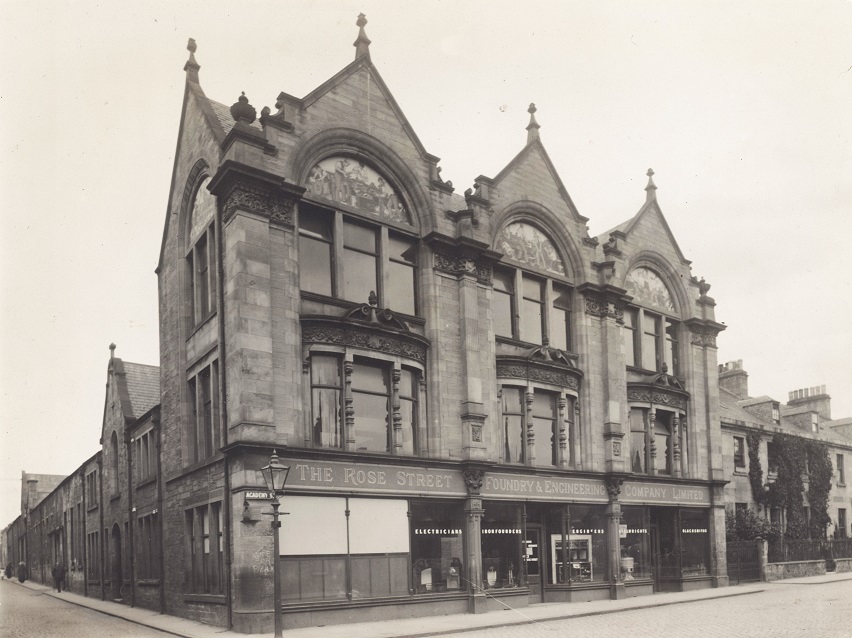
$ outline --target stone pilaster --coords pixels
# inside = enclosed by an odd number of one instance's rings
[[[610,585],[610,599],[621,599],[626,597],[626,591],[621,572],[621,562],[619,528],[622,513],[621,504],[618,500],[623,478],[615,476],[609,476],[605,478],[609,500],[605,514],[607,546],[607,563],[610,567],[609,579]]]
[[[730,585],[727,573],[726,538],[725,520],[726,516],[725,506],[724,483],[713,485],[711,489],[712,493],[712,504],[709,514],[708,528],[710,544],[711,575],[713,587],[722,587]]]
[[[467,553],[467,564],[465,568],[466,578],[469,582],[469,613],[482,613],[487,611],[487,598],[481,586],[483,569],[481,551],[481,521],[484,514],[480,492],[484,475],[484,468],[475,466],[468,466],[463,469],[463,474],[468,494],[465,504],[465,537]]]

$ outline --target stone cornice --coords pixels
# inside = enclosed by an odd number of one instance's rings
[[[676,388],[671,386],[659,386],[652,383],[639,383],[627,383],[627,398],[628,402],[634,402],[646,404],[659,405],[686,410],[690,396],[688,392]]]
[[[291,227],[294,225],[293,204],[300,199],[306,190],[302,187],[286,183],[283,177],[231,160],[226,160],[211,180],[209,189],[218,199],[223,218],[223,223],[228,221],[238,209],[265,217],[272,222]]]

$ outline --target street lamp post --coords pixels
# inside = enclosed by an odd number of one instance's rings
[[[273,496],[272,506],[273,510],[271,514],[273,518],[272,527],[273,533],[274,601],[274,638],[282,638],[281,593],[280,560],[280,552],[279,529],[281,525],[279,518],[280,496],[284,495],[284,489],[290,468],[281,464],[277,455],[277,451],[273,451],[269,464],[261,469],[267,487]]]

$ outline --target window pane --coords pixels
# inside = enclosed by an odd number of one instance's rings
[[[332,292],[332,277],[331,244],[326,243],[309,237],[299,236],[299,260],[300,286],[302,290],[330,296]]]
[[[408,503],[404,500],[349,498],[350,515],[349,520],[349,530],[350,550],[351,554],[380,553],[407,553],[409,549]],[[377,533],[377,525],[380,525],[380,533]]]
[[[406,264],[391,261],[387,265],[387,286],[383,306],[404,314],[414,315],[416,311],[415,304],[415,267]]]
[[[555,422],[547,419],[537,418],[533,418],[533,424],[535,439],[535,464],[538,466],[549,466],[556,465],[556,450],[555,441],[556,439],[554,430]]]
[[[542,392],[535,392],[533,404],[533,415],[536,417],[541,417],[551,419],[556,419],[556,399],[554,395]]]
[[[350,250],[344,250],[344,286],[342,292],[343,298],[347,300],[366,304],[372,291],[378,293],[377,278],[377,258],[373,255],[368,255]]]
[[[324,239],[331,243],[333,236],[333,223],[331,214],[317,208],[306,205],[302,205],[299,211],[299,234],[305,235],[319,239]]]
[[[666,334],[665,361],[668,367],[669,374],[674,375],[678,373],[677,346],[677,324],[666,318]]]
[[[388,397],[382,396],[363,394],[353,391],[353,402],[355,413],[355,433],[356,446],[358,450],[375,451],[383,452],[388,451]]]
[[[682,557],[682,576],[694,576],[705,575],[709,573],[709,536],[707,510],[684,509],[680,511],[681,529]]]
[[[552,321],[550,339],[550,345],[555,348],[563,350],[569,350],[569,338],[570,314],[568,310],[559,308],[554,308],[551,315]]]
[[[521,306],[521,317],[520,336],[521,340],[533,343],[542,343],[542,305],[541,303],[524,299]]]
[[[669,428],[666,422],[668,416],[657,413],[655,419],[654,429],[655,445],[656,449],[655,466],[657,473],[664,474],[671,474],[671,460],[672,456],[671,443],[671,436]]]
[[[345,515],[346,505],[346,498],[301,496],[287,495],[286,500],[286,510],[290,513],[283,520],[279,530],[280,546],[282,555],[318,555],[343,554],[347,553],[346,519]]]
[[[465,557],[462,534],[464,520],[461,505],[456,503],[432,503],[413,500],[411,504],[411,527],[412,531],[411,554],[413,585],[416,593],[424,593],[463,590],[467,589],[463,561]]]
[[[352,384],[353,390],[359,390],[382,393],[386,395],[389,393],[388,376],[385,366],[356,361],[354,365]]]
[[[631,471],[635,473],[644,473],[646,470],[645,422],[644,421],[645,415],[644,411],[640,410],[632,409],[629,414],[629,418],[631,427],[630,441],[631,449]]]
[[[344,221],[344,247],[351,248],[373,254],[376,254],[376,231],[372,228]]]
[[[660,370],[658,355],[659,351],[660,317],[648,313],[644,313],[642,325],[643,330],[642,347],[642,360],[643,368],[649,370]]]
[[[492,297],[492,304],[493,322],[495,334],[499,336],[512,337],[512,299],[510,294],[498,291],[495,287]]]
[[[523,414],[522,393],[520,388],[502,387],[502,408],[504,423],[504,438],[505,444],[504,461],[510,463],[523,463],[525,446],[523,426]]]
[[[388,242],[389,259],[397,261],[402,261],[412,265],[416,264],[416,242],[410,239],[397,235],[393,233],[389,233]]]
[[[312,432],[313,444],[319,446],[340,448],[344,443],[342,433],[340,414],[340,392],[335,389],[319,389],[315,388],[312,392],[312,415],[313,419]]]
[[[312,385],[318,385],[340,387],[341,385],[339,367],[339,361],[336,356],[320,355],[312,355],[311,360],[311,369]]]
[[[402,368],[399,388],[401,423],[401,433],[402,453],[411,455],[415,453],[415,438],[417,430],[417,382],[417,376],[413,371]]]
[[[523,294],[524,298],[532,300],[542,301],[544,296],[543,290],[544,286],[544,282],[527,276],[522,276]]]
[[[482,563],[482,572],[479,576],[479,583],[472,576],[471,579],[477,587],[481,582],[488,583],[489,587],[507,587],[524,586],[524,564],[522,546],[523,540],[523,521],[521,505],[490,501],[484,503],[485,514],[482,519],[481,545]]]

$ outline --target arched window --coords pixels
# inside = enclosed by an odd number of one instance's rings
[[[628,274],[625,287],[633,299],[633,304],[625,310],[622,335],[623,352],[627,366],[661,373],[664,363],[669,374],[679,375],[678,343],[680,324],[673,316],[676,312],[672,296],[666,285],[657,273],[646,267],[637,267]]]
[[[366,304],[372,291],[376,293],[379,306],[407,315],[417,315],[416,275],[418,243],[410,214],[397,190],[373,168],[361,160],[344,156],[334,156],[322,160],[312,168],[306,181],[306,200],[299,204],[299,250],[300,284],[301,291]]]
[[[110,439],[110,477],[109,477],[111,492],[112,496],[118,494],[119,490],[119,459],[118,440],[116,432],[114,430]]]
[[[494,270],[492,304],[495,335],[541,345],[546,338],[552,347],[563,350],[571,350],[571,288],[566,281],[567,275],[565,266],[554,244],[541,230],[530,224],[522,222],[514,222],[505,227],[497,239],[496,248],[504,254],[504,261],[517,267],[500,266]]]
[[[187,250],[186,257],[189,286],[190,323],[193,327],[203,322],[215,312],[216,305],[215,266],[215,233],[214,224],[216,208],[216,198],[206,189],[210,178],[206,178],[198,185],[187,225]]]

